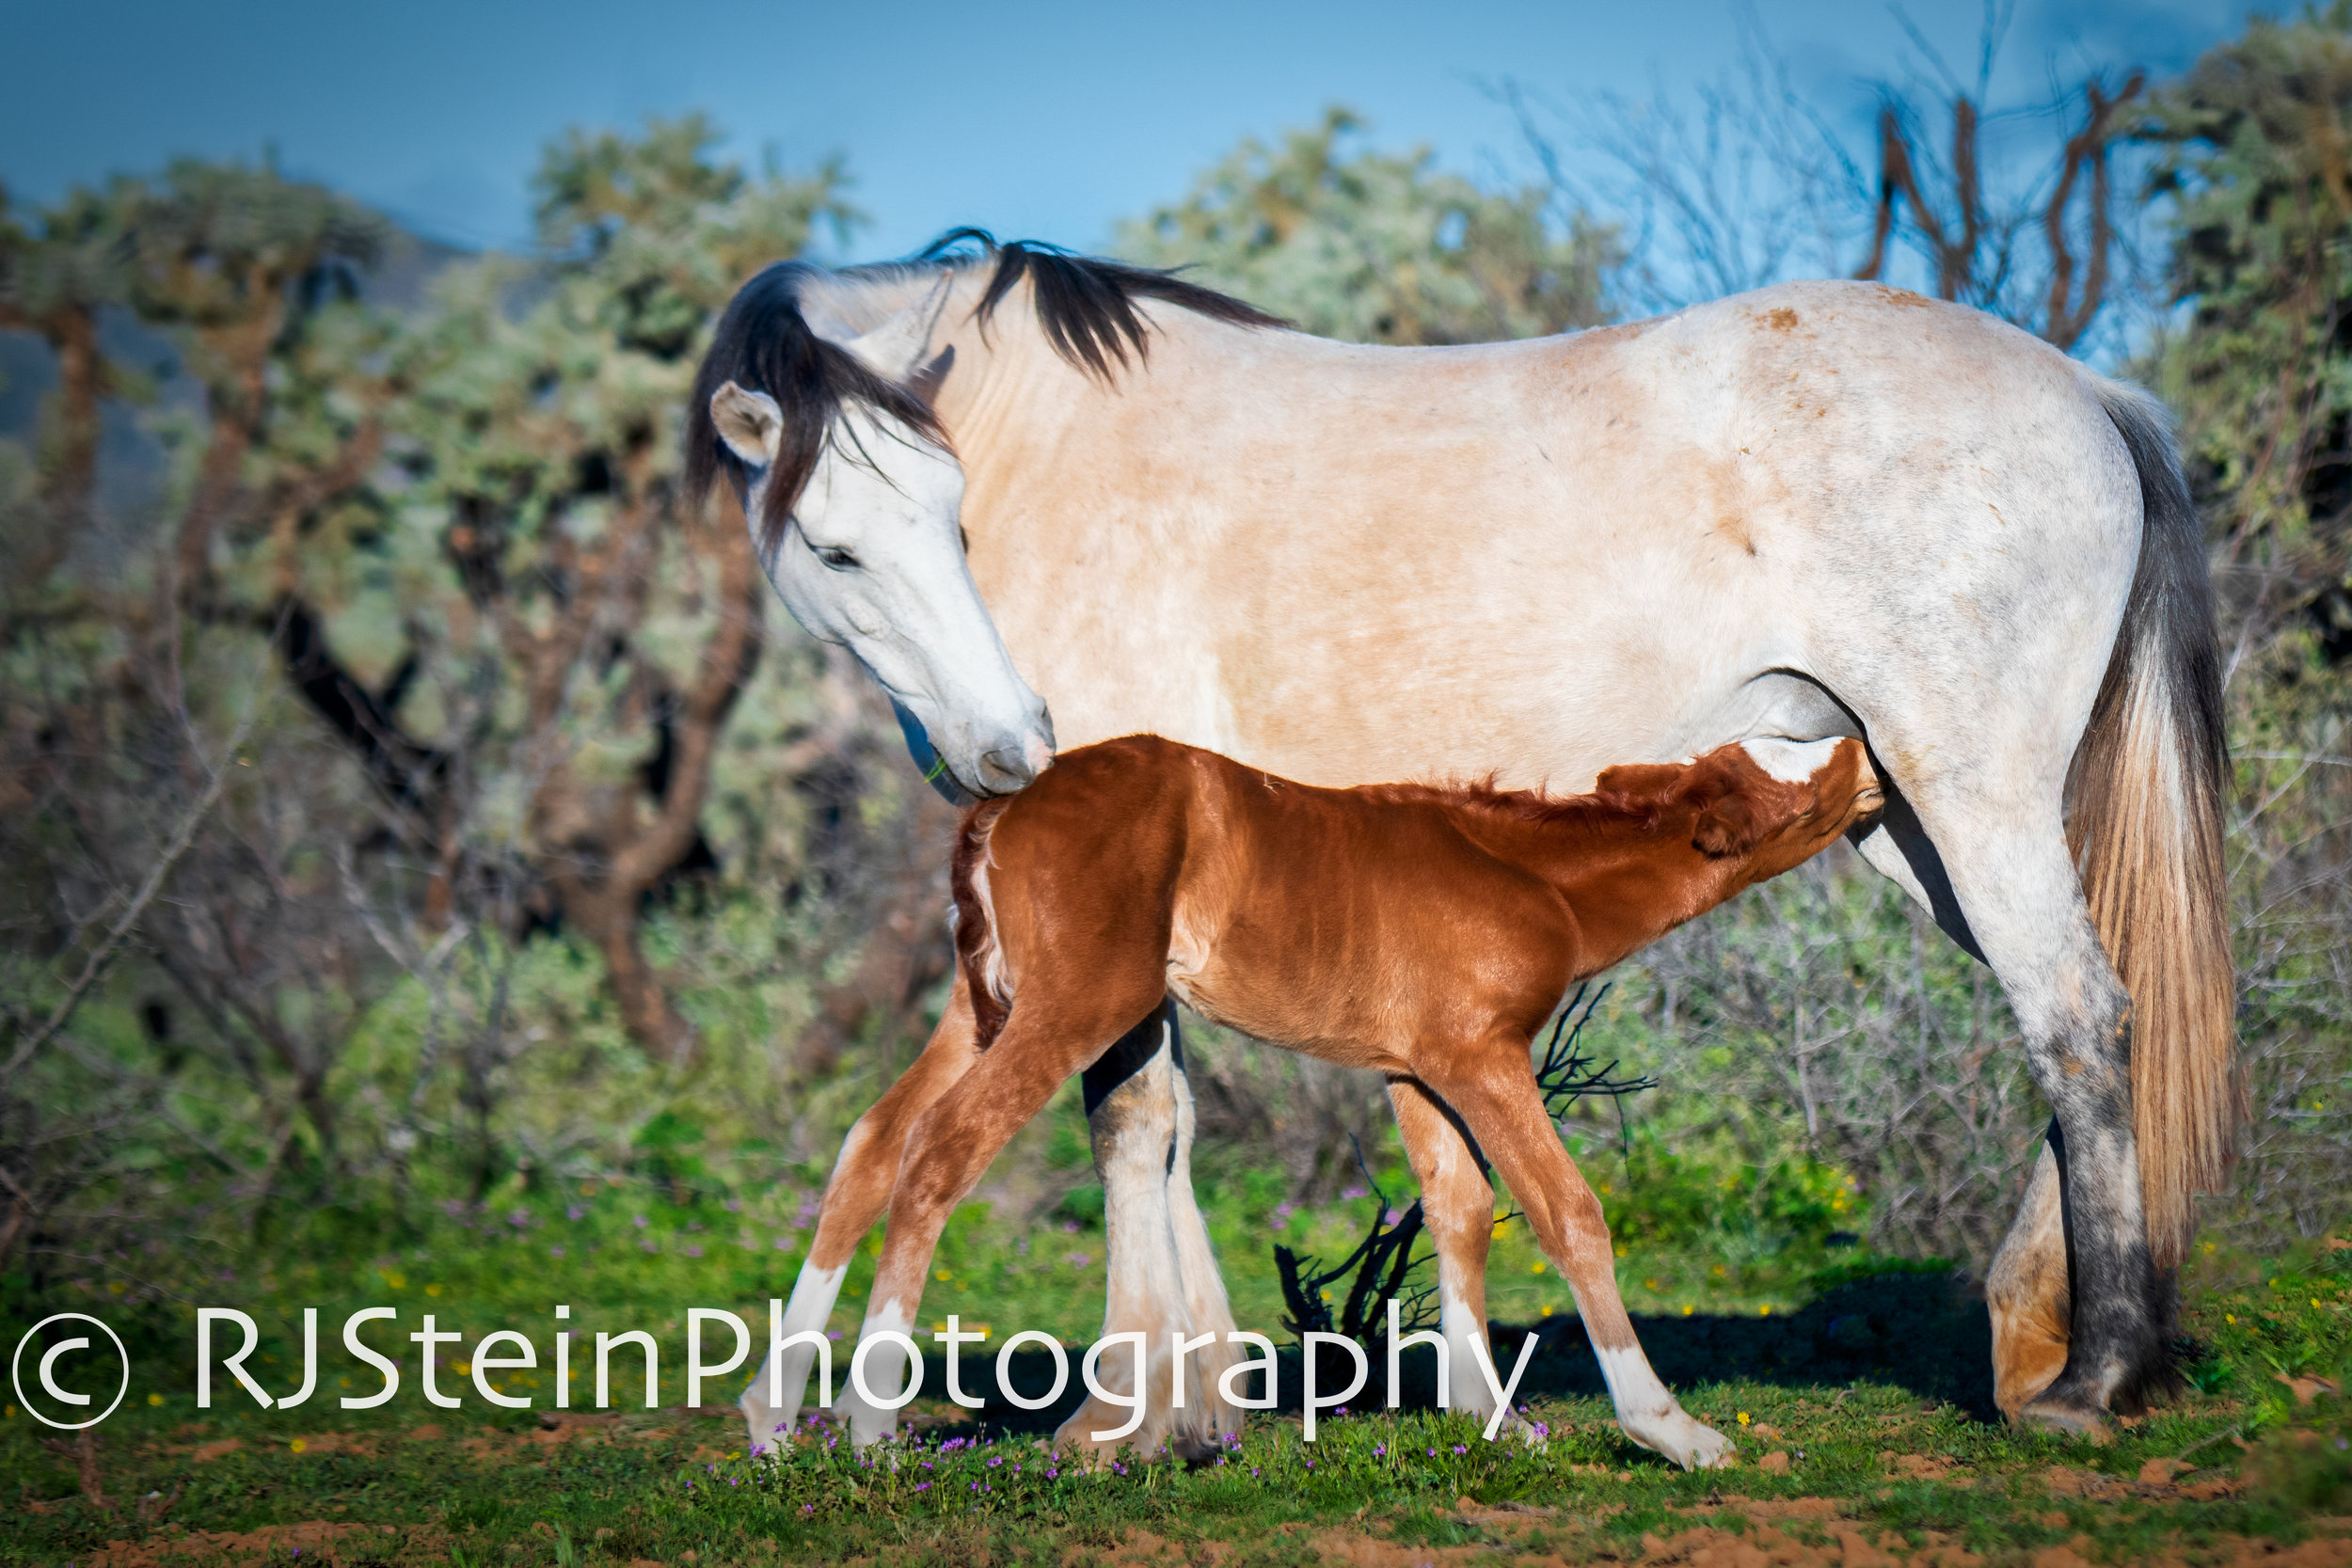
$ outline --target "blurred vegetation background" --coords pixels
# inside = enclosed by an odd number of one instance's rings
[[[172,164],[34,209],[0,198],[0,1289],[11,1311],[103,1296],[172,1312],[233,1282],[355,1291],[445,1277],[494,1294],[763,1298],[789,1281],[839,1135],[921,1044],[945,996],[944,809],[919,783],[872,684],[774,607],[728,497],[698,514],[679,495],[679,417],[705,335],[738,282],[770,260],[850,245],[862,221],[846,166],[749,171],[718,158],[716,129],[692,117],[549,142],[529,255],[460,255],[264,165]],[[1873,276],[1983,307],[2162,392],[2177,412],[2224,602],[2235,779],[2230,842],[2246,1060],[2257,1111],[2236,1187],[2205,1206],[2212,1232],[2261,1248],[2342,1220],[2352,1151],[2352,5],[2255,24],[2176,81],[2147,81],[2122,60],[2037,104],[1996,104],[1949,80],[1885,83],[1871,139],[1844,139],[1765,53],[1696,103],[1549,104],[1535,87],[1504,87],[1543,180],[1499,186],[1379,147],[1347,111],[1232,153],[1118,230],[1118,251],[1237,293],[1321,334],[1397,344],[1461,343],[1572,329],[1790,276]],[[1636,1307],[1791,1299],[1854,1253],[1982,1264],[2008,1221],[2045,1117],[1996,985],[1843,848],[1674,935],[1618,973],[1586,1043],[1666,1085],[1567,1129],[1613,1217]],[[1274,1319],[1268,1240],[1343,1240],[1410,1191],[1376,1082],[1198,1028],[1201,1186],[1248,1322]],[[1009,1149],[949,1237],[941,1275],[1077,1336],[1098,1312],[1101,1204],[1073,1094]],[[1566,1311],[1567,1296],[1506,1233],[1495,1314]]]

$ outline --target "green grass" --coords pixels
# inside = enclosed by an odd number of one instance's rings
[[[620,1168],[511,1172],[477,1205],[430,1186],[431,1163],[399,1203],[291,1213],[258,1239],[207,1227],[129,1243],[35,1296],[22,1279],[0,1282],[8,1322],[86,1309],[124,1332],[135,1362],[129,1398],[87,1456],[9,1403],[0,1415],[0,1564],[166,1558],[528,1564],[867,1560],[1059,1564],[1162,1544],[1184,1558],[1291,1563],[1364,1550],[1402,1563],[1477,1543],[1487,1554],[1633,1559],[1744,1532],[1784,1561],[1839,1561],[1856,1532],[1870,1551],[1959,1547],[1999,1561],[2063,1544],[2096,1560],[2305,1536],[2352,1507],[2352,1425],[2324,1391],[2352,1361],[2352,1252],[2323,1246],[2270,1263],[2208,1249],[2186,1276],[2185,1326],[2197,1343],[2183,1396],[2099,1449],[1989,1421],[1985,1315],[1939,1267],[1871,1256],[1842,1231],[1861,1223],[1849,1181],[1811,1163],[1714,1166],[1609,1135],[1578,1151],[1619,1237],[1621,1284],[1653,1361],[1693,1412],[1737,1438],[1743,1463],[1730,1473],[1687,1477],[1618,1434],[1567,1294],[1518,1221],[1499,1216],[1488,1272],[1490,1316],[1543,1337],[1522,1396],[1552,1434],[1544,1449],[1482,1442],[1468,1420],[1433,1414],[1350,1414],[1305,1446],[1295,1414],[1254,1418],[1241,1447],[1199,1468],[1141,1459],[1093,1474],[1058,1464],[1041,1446],[1060,1410],[1028,1418],[1000,1402],[975,1420],[935,1397],[917,1401],[910,1444],[863,1456],[812,1427],[777,1465],[749,1463],[736,1420],[683,1409],[687,1307],[733,1309],[762,1338],[767,1301],[787,1293],[808,1241],[820,1172],[775,1168],[759,1150],[707,1151],[692,1125],[657,1116]],[[923,1312],[1005,1334],[1034,1326],[1081,1345],[1101,1328],[1104,1235],[1074,1092],[1029,1131],[1031,1166],[1058,1174],[1068,1192],[1030,1224],[968,1204],[943,1238]],[[1285,1338],[1271,1242],[1335,1259],[1359,1240],[1380,1200],[1367,1190],[1305,1209],[1285,1202],[1279,1176],[1209,1157],[1198,1181],[1241,1323]],[[263,1329],[250,1370],[280,1395],[298,1381],[301,1307],[322,1309],[319,1388],[302,1407],[259,1411],[218,1374],[214,1409],[195,1408],[192,1357],[197,1304],[241,1306]],[[615,1362],[616,1412],[593,1411],[593,1335],[643,1328],[660,1341],[660,1409],[641,1410],[643,1371],[633,1351]],[[342,1319],[362,1305],[399,1308],[366,1336],[403,1365],[401,1394],[374,1411],[339,1408],[378,1383],[341,1347]],[[476,1392],[469,1347],[498,1327],[524,1333],[542,1358],[492,1385],[531,1410],[496,1409]],[[426,1312],[467,1338],[443,1351],[436,1380],[459,1409],[426,1404],[409,1335]],[[848,1348],[880,1241],[869,1237],[831,1320]],[[570,1409],[551,1412],[556,1305],[575,1338]],[[1374,1179],[1398,1202],[1410,1187],[1392,1140],[1366,1152]],[[2141,1484],[2143,1465],[2186,1453],[2194,1470],[2168,1484]],[[703,1404],[730,1404],[749,1367],[705,1386]]]
[[[303,1408],[260,1412],[233,1390],[195,1410],[182,1310],[93,1277],[79,1294],[132,1334],[137,1369],[124,1410],[100,1428],[94,1475],[110,1509],[85,1496],[76,1452],[11,1405],[0,1427],[0,1563],[84,1561],[111,1541],[156,1553],[344,1561],[595,1564],[856,1560],[1060,1564],[1164,1541],[1171,1553],[1238,1562],[1317,1561],[1353,1541],[1408,1560],[1476,1542],[1495,1557],[1640,1558],[1696,1530],[1749,1535],[1789,1561],[1837,1561],[1849,1535],[1888,1553],[1956,1545],[1997,1562],[2061,1544],[2103,1562],[2340,1532],[2352,1497],[2352,1421],[2318,1380],[2341,1381],[2352,1354],[2352,1252],[2321,1248],[2267,1263],[2214,1250],[2188,1272],[2185,1326],[2199,1344],[2183,1394],[2101,1449],[1982,1420],[1983,1315],[1937,1274],[1821,1269],[1801,1281],[1692,1250],[1621,1264],[1672,1288],[1648,1291],[1645,1340],[1692,1412],[1736,1436],[1743,1462],[1728,1474],[1683,1475],[1621,1438],[1567,1316],[1498,1310],[1547,1329],[1531,1413],[1551,1429],[1546,1448],[1484,1443],[1467,1419],[1428,1414],[1327,1417],[1311,1448],[1293,1416],[1255,1418],[1240,1447],[1203,1467],[1137,1461],[1093,1474],[1054,1461],[1036,1428],[972,1424],[940,1402],[922,1400],[912,1443],[864,1456],[814,1427],[778,1465],[747,1462],[733,1420],[680,1411],[684,1306],[745,1306],[787,1284],[795,1254],[774,1252],[800,1202],[787,1192],[762,1209],[655,1202],[642,1184],[580,1194],[561,1207],[440,1215],[413,1243],[359,1270],[290,1264],[246,1284],[271,1334],[253,1369],[281,1393],[294,1382],[292,1307],[324,1307],[322,1387]],[[1095,1230],[1029,1232],[1026,1255],[974,1212],[952,1233],[926,1311],[1020,1326],[1062,1312],[1082,1339],[1100,1312],[1100,1261]],[[594,1416],[580,1382],[562,1425],[547,1431],[548,1309],[559,1293],[574,1305],[574,1328],[648,1327],[663,1341],[662,1410]],[[405,1335],[426,1310],[471,1334],[511,1324],[540,1343],[543,1366],[502,1381],[532,1411],[495,1411],[477,1396],[457,1346],[439,1380],[463,1408],[427,1408]],[[371,1332],[405,1364],[403,1394],[379,1411],[342,1411],[335,1397],[375,1383],[337,1343],[342,1312],[362,1301],[401,1307],[401,1322]],[[1357,1201],[1286,1215],[1285,1234],[1335,1252],[1364,1217]],[[2143,1483],[2143,1466],[2186,1453],[2187,1474]],[[1272,1326],[1247,1286],[1236,1292],[1244,1324]],[[538,1263],[557,1244],[582,1266],[569,1277]],[[1506,1227],[1494,1261],[1499,1282],[1522,1241]],[[1229,1241],[1226,1257],[1242,1281],[1257,1267]],[[723,1403],[741,1383],[738,1372],[703,1394]],[[641,1386],[632,1358],[615,1380],[631,1399]],[[721,1213],[763,1244],[716,1228]]]

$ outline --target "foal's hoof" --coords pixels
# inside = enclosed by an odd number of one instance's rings
[[[2112,1439],[2106,1410],[2084,1401],[2046,1393],[2025,1405],[2012,1418],[2019,1427],[2037,1427],[2103,1446]]]
[[[1737,1451],[1729,1438],[1693,1420],[1688,1453],[1676,1456],[1687,1470],[1727,1468],[1736,1462]]]
[[[1688,1470],[1723,1468],[1736,1463],[1736,1449],[1728,1438],[1676,1407],[1662,1418],[1643,1423],[1639,1430],[1620,1419],[1621,1429],[1636,1442],[1662,1455]]]
[[[1540,1450],[1549,1448],[1548,1429],[1538,1426],[1515,1411],[1507,1414],[1496,1431],[1496,1440],[1516,1439],[1533,1449]]]

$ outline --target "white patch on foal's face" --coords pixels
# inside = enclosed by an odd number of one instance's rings
[[[1771,777],[1779,782],[1792,784],[1805,782],[1830,762],[1841,739],[1835,736],[1809,742],[1799,742],[1774,736],[1762,736],[1741,742],[1743,751]]]

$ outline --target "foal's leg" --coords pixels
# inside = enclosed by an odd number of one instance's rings
[[[1486,1417],[1496,1402],[1477,1362],[1475,1345],[1486,1338],[1485,1275],[1492,1230],[1494,1193],[1484,1161],[1442,1103],[1422,1084],[1408,1078],[1391,1078],[1388,1087],[1401,1135],[1421,1190],[1424,1219],[1436,1250],[1439,1274],[1440,1329],[1449,1355],[1448,1408]]]
[[[1524,1037],[1504,1036],[1453,1053],[1433,1052],[1424,1079],[1462,1117],[1526,1214],[1545,1252],[1569,1283],[1623,1428],[1630,1438],[1694,1470],[1728,1462],[1729,1441],[1685,1413],[1647,1363],[1615,1285],[1612,1245],[1600,1204],[1560,1143],[1535,1085]]]
[[[1123,977],[1104,965],[1082,987],[1037,974],[1025,974],[1010,1018],[993,1046],[917,1118],[907,1134],[861,1339],[885,1329],[911,1334],[937,1242],[952,1211],[975,1187],[1004,1145],[1043,1108],[1060,1083],[1102,1053],[1159,995],[1162,942],[1139,974]],[[868,1355],[866,1383],[876,1394],[894,1398],[904,1386],[907,1363],[903,1349],[887,1343]],[[860,1445],[879,1440],[896,1429],[895,1412],[869,1405],[852,1392],[849,1402],[852,1433]]]
[[[916,1118],[980,1058],[974,1049],[975,1026],[967,994],[959,977],[946,1011],[920,1056],[850,1131],[820,1202],[816,1232],[783,1315],[782,1334],[787,1338],[809,1329],[823,1333],[855,1248],[889,1203],[906,1139]],[[815,1355],[812,1345],[787,1348],[776,1368],[765,1365],[740,1399],[754,1454],[774,1446],[796,1420]],[[771,1402],[771,1372],[781,1397]],[[835,1364],[837,1390],[844,1366]]]

